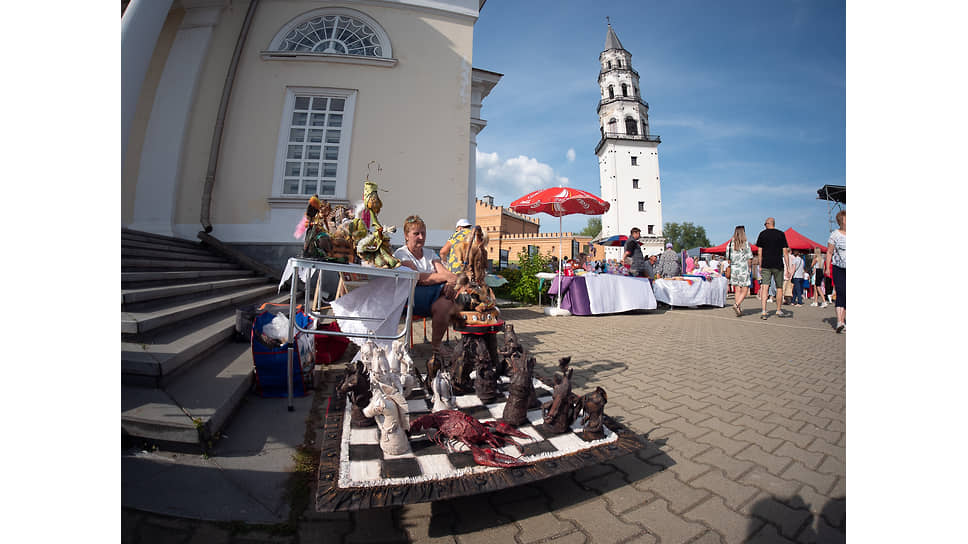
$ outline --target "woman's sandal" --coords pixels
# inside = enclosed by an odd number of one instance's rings
[[[732,305],[732,306],[737,317],[741,317],[742,316],[742,312],[738,305],[736,304]]]

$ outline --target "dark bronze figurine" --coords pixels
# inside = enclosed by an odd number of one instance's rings
[[[514,352],[511,356],[511,380],[509,388],[509,393],[502,417],[504,421],[512,425],[521,425],[528,422],[527,413],[529,408],[539,406],[533,384],[533,369],[536,361],[533,356],[526,357],[522,352]]]
[[[544,414],[544,422],[553,432],[562,433],[569,431],[577,416],[578,406],[581,399],[571,391],[571,377],[573,373],[573,369],[568,368],[571,357],[566,357],[559,360],[560,373],[556,373],[552,400],[545,403],[542,407]]]
[[[363,415],[363,409],[371,403],[372,395],[368,371],[362,361],[357,361],[355,366],[351,363],[346,366],[344,377],[337,386],[337,395],[341,398],[348,397],[353,406],[351,413],[351,422],[354,427],[369,427],[376,424],[374,418]]]
[[[586,440],[596,440],[606,437],[603,429],[604,407],[607,402],[607,395],[604,389],[600,387],[596,387],[595,391],[586,394],[581,397],[581,410],[583,414],[581,421],[584,426],[582,436]]]

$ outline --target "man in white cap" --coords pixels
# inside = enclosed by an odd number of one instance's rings
[[[441,259],[448,270],[455,274],[460,274],[464,269],[465,264],[456,251],[452,251],[455,245],[465,241],[469,241],[472,231],[472,225],[469,220],[465,218],[461,218],[456,224],[455,231],[439,252]]]
[[[679,254],[673,250],[673,245],[671,242],[666,244],[666,249],[661,255],[658,262],[658,273],[660,277],[665,278],[677,276],[680,274]]]

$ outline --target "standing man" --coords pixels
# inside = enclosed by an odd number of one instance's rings
[[[666,248],[659,258],[658,265],[660,277],[664,278],[678,276],[680,273],[679,255],[672,249],[673,245],[671,242],[666,244]]]
[[[638,241],[641,236],[641,230],[637,227],[633,227],[630,232],[630,236],[626,243],[625,248],[624,259],[630,259],[630,271],[632,276],[637,277],[641,277],[652,278],[653,274],[652,268],[649,262],[645,260]]]
[[[765,229],[759,233],[756,243],[758,247],[758,256],[760,261],[762,285],[769,285],[771,277],[775,281],[777,292],[776,302],[777,306],[776,316],[784,318],[788,315],[781,308],[783,298],[782,291],[784,279],[789,280],[792,272],[787,241],[784,232],[775,228],[775,221],[774,217],[768,217],[764,223]],[[767,319],[767,289],[762,289],[760,297],[761,301],[761,319]]]
[[[464,271],[465,264],[460,253],[454,250],[454,246],[463,242],[469,242],[472,231],[472,225],[469,220],[465,218],[461,218],[456,224],[455,231],[441,249],[439,255],[445,266],[448,270],[454,274],[459,274]]]

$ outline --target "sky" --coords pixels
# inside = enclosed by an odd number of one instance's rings
[[[488,123],[477,139],[477,196],[492,195],[497,205],[505,205],[533,190],[563,185],[601,194],[596,146],[600,135],[596,109],[600,97],[598,56],[604,48],[608,18],[640,77],[641,94],[649,106],[650,132],[662,137],[658,149],[663,222],[690,222],[704,228],[713,246],[730,239],[735,225],[743,224],[754,239],[769,215],[783,231],[789,227],[825,246],[831,227],[830,202],[817,199],[817,190],[826,184],[846,185],[846,117],[845,4],[837,1],[745,0],[739,2],[624,0],[594,2],[575,0],[488,0],[475,27],[473,67],[504,74],[502,79],[484,100],[481,115]],[[589,216],[563,217],[562,230],[578,232],[586,226]],[[557,232],[558,219],[540,213],[541,232]]]

